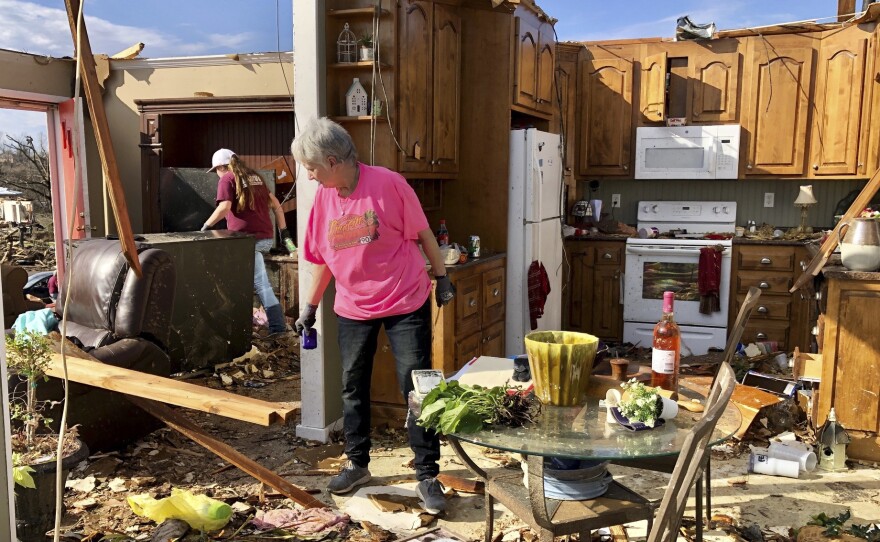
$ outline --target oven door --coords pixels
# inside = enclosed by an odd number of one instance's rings
[[[731,264],[731,247],[725,247],[722,255],[720,289],[720,311],[707,314],[699,313],[700,297],[698,285],[698,274],[700,246],[662,245],[641,244],[636,246],[627,246],[626,271],[624,282],[624,321],[629,322],[656,323],[661,318],[663,291],[675,291],[674,319],[681,326],[698,326],[727,328]]]

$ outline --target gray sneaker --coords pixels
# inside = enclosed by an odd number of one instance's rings
[[[416,494],[421,500],[426,512],[435,515],[441,514],[446,508],[446,500],[443,493],[444,487],[436,478],[429,478],[419,482],[416,488]]]
[[[337,494],[347,493],[356,487],[368,483],[372,478],[371,473],[367,468],[358,466],[349,460],[344,465],[341,471],[336,476],[332,477],[327,486],[328,490],[332,493]]]

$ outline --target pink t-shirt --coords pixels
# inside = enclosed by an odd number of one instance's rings
[[[301,253],[307,261],[317,264],[326,264],[336,280],[335,312],[345,318],[364,320],[410,313],[421,307],[430,295],[431,283],[417,242],[418,232],[428,228],[428,223],[415,193],[402,176],[385,168],[369,166],[359,163],[359,181],[353,193],[347,198],[339,197],[336,189],[319,187],[312,208]]]
[[[274,237],[273,227],[269,213],[269,196],[268,189],[260,176],[254,174],[248,178],[254,190],[254,209],[246,208],[236,211],[235,176],[230,170],[219,179],[216,202],[227,201],[232,202],[232,207],[226,217],[227,229],[231,231],[242,232],[251,234],[258,239],[270,239]]]

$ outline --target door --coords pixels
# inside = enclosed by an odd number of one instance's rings
[[[515,79],[516,85],[514,93],[514,104],[531,109],[535,109],[538,97],[537,79],[539,56],[539,28],[533,24],[533,20],[528,18],[516,17],[515,20],[517,40],[515,65],[516,69]]]
[[[405,49],[400,56],[400,92],[399,96],[401,120],[400,127],[400,141],[403,151],[400,167],[402,172],[427,172],[431,170],[430,155],[432,151],[430,136],[432,124],[429,90],[432,83],[432,40],[426,39],[433,31],[432,6],[429,2],[418,0],[408,0],[401,5],[400,42]]]
[[[811,167],[813,175],[854,175],[858,171],[860,146],[860,127],[864,74],[866,58],[867,38],[854,39],[846,33],[823,38],[819,51],[816,91],[817,114],[814,120],[811,141]]]
[[[644,58],[641,63],[640,106],[643,122],[663,122],[666,117],[666,86],[667,64],[667,52],[661,52]]]
[[[691,59],[688,82],[689,88],[688,99],[690,104],[691,120],[695,123],[735,122],[737,118],[737,106],[739,82],[739,52],[695,56]]]
[[[751,134],[745,173],[749,175],[802,175],[805,171],[805,154],[810,103],[811,79],[813,59],[813,51],[810,47],[786,48],[765,47],[756,40],[752,43],[751,66],[752,77],[750,90],[747,98],[751,108],[750,130]]]
[[[555,90],[555,80],[554,76],[556,67],[555,56],[556,46],[554,28],[550,23],[545,22],[541,24],[539,35],[539,48],[536,75],[537,79],[535,85],[537,90],[536,101],[536,109],[540,112],[547,114],[553,114],[552,106]]]
[[[65,266],[65,239],[83,239],[91,237],[91,226],[88,205],[88,191],[86,171],[82,108],[82,100],[71,99],[58,104],[57,114],[53,114],[49,133],[50,156],[56,157],[56,161],[50,163],[52,185],[54,235],[59,275],[59,280],[63,277]],[[69,230],[73,218],[73,231]]]
[[[566,330],[585,332],[590,332],[592,325],[592,312],[594,287],[592,248],[580,242],[576,250],[570,250],[569,256],[570,260],[569,278],[566,289],[566,295],[568,300],[566,308],[568,321],[564,323]],[[569,246],[574,248],[574,244]]]
[[[583,175],[628,175],[631,161],[632,129],[632,61],[624,59],[595,59],[587,61],[582,65],[580,86],[582,97],[579,134],[581,139],[579,165],[579,173]]]
[[[433,103],[432,148],[431,163],[433,172],[442,173],[453,173],[458,171],[459,108],[461,60],[461,18],[456,7],[435,3],[433,17]]]

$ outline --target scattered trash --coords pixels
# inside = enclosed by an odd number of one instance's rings
[[[134,513],[140,516],[148,518],[158,523],[162,523],[167,519],[182,519],[191,527],[204,532],[217,530],[223,528],[228,522],[232,515],[232,508],[227,504],[203,495],[195,495],[185,490],[174,488],[170,491],[172,496],[157,500],[148,494],[128,496],[127,500]]]
[[[777,476],[782,476],[792,478],[798,478],[800,470],[800,462],[784,459],[775,458],[770,456],[767,449],[757,448],[753,448],[752,452],[749,459],[748,468],[749,472]]]
[[[331,530],[344,533],[350,522],[349,515],[336,513],[328,508],[312,508],[310,509],[278,509],[266,511],[259,510],[251,523],[260,530],[268,530],[281,528],[295,531],[299,535],[308,535],[318,533],[324,533]]]
[[[165,542],[173,540],[180,540],[190,529],[189,524],[185,521],[178,519],[168,519],[161,523],[155,530],[151,539],[151,542]]]

